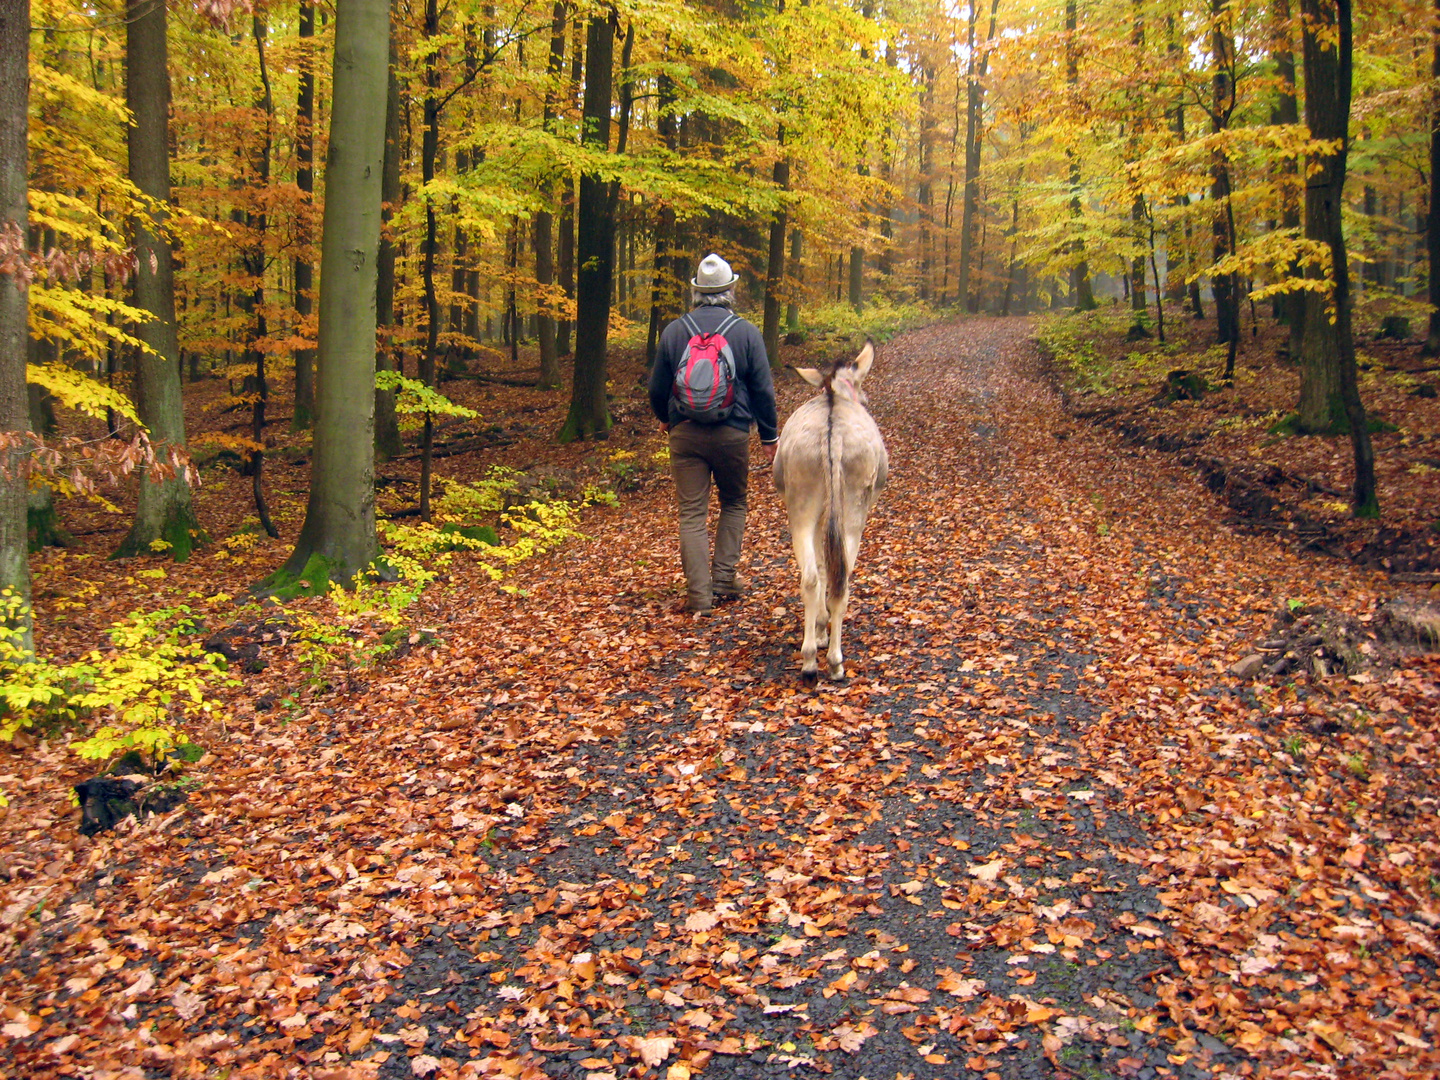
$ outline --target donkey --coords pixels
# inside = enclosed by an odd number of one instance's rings
[[[795,557],[800,574],[804,609],[802,680],[811,687],[818,681],[817,648],[828,643],[827,662],[831,679],[845,678],[840,632],[848,603],[850,580],[868,512],[888,478],[888,454],[861,387],[874,359],[873,345],[868,341],[855,360],[839,360],[825,371],[799,367],[797,375],[823,391],[794,411],[783,427],[773,465],[774,482],[786,505]]]

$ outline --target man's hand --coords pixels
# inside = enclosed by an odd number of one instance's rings
[[[776,454],[778,443],[772,443],[768,444],[762,444],[762,448],[766,456],[768,464],[773,465]]]
[[[668,422],[660,423],[662,434],[667,435],[667,437],[670,432],[670,426]]]

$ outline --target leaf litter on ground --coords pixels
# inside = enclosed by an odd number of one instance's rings
[[[706,622],[678,616],[673,501],[660,480],[585,520],[586,538],[515,570],[507,593],[461,563],[421,603],[439,638],[347,684],[302,696],[289,714],[256,703],[300,683],[282,654],[232,702],[230,726],[199,736],[212,754],[188,807],[91,841],[79,838],[61,789],[75,769],[55,739],[29,747],[25,782],[5,819],[0,1038],[18,1075],[370,1076],[752,1077],[802,1070],[833,1076],[1431,1076],[1437,1068],[1436,658],[1415,655],[1379,677],[1237,678],[1230,669],[1290,597],[1369,617],[1394,590],[1378,575],[1240,534],[1193,476],[1171,457],[1069,419],[1022,322],[980,319],[910,332],[881,351],[870,399],[892,453],[892,481],[865,535],[847,632],[852,678],[807,693],[796,680],[795,580],[778,499],[756,473],[746,546],[750,595]],[[642,414],[621,410],[635,445],[659,446]]]

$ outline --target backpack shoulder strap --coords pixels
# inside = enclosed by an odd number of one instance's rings
[[[691,336],[701,336],[702,332],[697,324],[688,313],[680,316],[680,320],[682,324],[689,332]]]
[[[741,321],[740,316],[732,313],[711,333],[716,334],[722,334],[733,325]]]

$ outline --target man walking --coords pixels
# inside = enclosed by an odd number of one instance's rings
[[[746,519],[751,423],[756,424],[767,460],[773,462],[778,438],[775,396],[768,360],[760,330],[733,313],[737,277],[725,260],[712,253],[703,259],[692,282],[692,312],[670,323],[661,334],[649,383],[651,407],[667,434],[678,503],[681,556],[688,591],[683,610],[708,615],[715,601],[740,597],[744,584],[736,574]],[[711,556],[707,522],[712,477],[719,496],[720,512]]]

